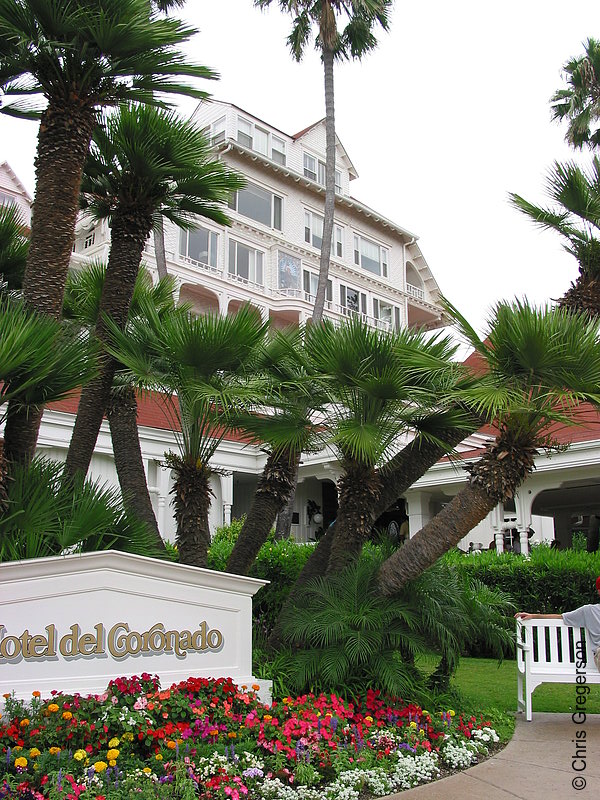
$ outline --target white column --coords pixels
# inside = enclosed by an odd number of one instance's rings
[[[499,503],[489,514],[490,524],[493,531],[496,545],[496,551],[500,553],[504,552],[504,534],[503,530],[504,516],[504,508],[502,503]]]
[[[224,292],[219,294],[219,312],[221,316],[226,316],[228,312],[228,309],[230,298],[228,294]]]
[[[157,521],[159,529],[163,539],[167,539],[174,540],[175,530],[172,515],[170,511],[170,498],[169,494],[170,488],[170,478],[171,472],[170,468],[162,464],[157,464],[157,487],[158,491],[157,508]]]
[[[233,472],[228,471],[220,475],[223,516],[223,524],[227,525],[231,524],[233,499]]]
[[[517,528],[519,532],[519,536],[521,548],[521,552],[524,556],[529,554],[529,545],[528,532],[532,521],[531,510],[534,497],[531,491],[522,486],[521,490],[515,497],[515,506],[517,514]]]
[[[431,495],[426,492],[416,491],[408,493],[406,497],[407,503],[407,512],[409,519],[409,537],[413,536],[430,521],[431,517],[430,508],[430,501]]]

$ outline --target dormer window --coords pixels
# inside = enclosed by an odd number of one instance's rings
[[[212,144],[216,144],[225,140],[226,136],[226,117],[224,116],[218,119],[211,124],[209,130],[209,134]]]
[[[286,164],[286,142],[281,138],[276,136],[266,129],[238,115],[237,141],[242,145],[261,154],[282,165]]]
[[[320,160],[306,152],[304,154],[304,176],[318,183],[322,186],[325,186],[326,180],[326,163]],[[335,188],[336,192],[341,193],[341,172],[335,169]]]

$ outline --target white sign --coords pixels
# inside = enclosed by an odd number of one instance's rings
[[[270,702],[270,682],[258,680],[252,675],[252,596],[267,582],[260,580],[111,551],[0,564],[0,694],[14,691],[19,698],[29,698],[35,689],[45,697],[53,690],[84,694],[104,692],[110,679],[142,673],[159,674],[162,688],[191,677],[230,677],[240,686],[259,685],[261,700]]]

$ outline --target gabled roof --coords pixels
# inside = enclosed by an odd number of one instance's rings
[[[19,192],[28,202],[30,205],[33,201],[27,190],[16,174],[14,172],[8,162],[5,161],[0,164],[0,171],[4,169],[11,179],[15,184]]]
[[[336,135],[336,145],[342,152],[343,158],[346,160],[350,175],[353,178],[358,178],[358,174],[345,148],[341,142],[337,134]],[[323,118],[310,125],[292,136],[293,140],[298,140],[304,137],[315,128],[319,126],[325,126],[326,118]]]

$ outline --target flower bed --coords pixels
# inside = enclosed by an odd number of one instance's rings
[[[450,710],[435,714],[372,691],[352,703],[333,695],[287,697],[269,707],[259,703],[252,687],[236,687],[230,679],[212,680],[193,678],[162,691],[156,678],[146,675],[112,681],[104,695],[86,697],[56,694],[44,701],[36,691],[28,704],[6,695],[5,717],[0,727],[0,798],[27,800],[122,800],[126,798],[182,800],[257,799],[271,800],[354,800],[363,791],[379,796],[435,779],[442,770],[465,768],[478,760],[498,738],[485,720],[464,719]]]

